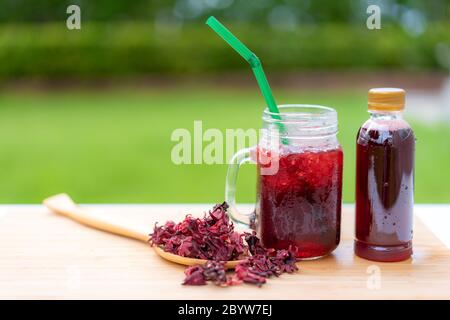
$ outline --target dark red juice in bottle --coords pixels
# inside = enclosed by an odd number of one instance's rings
[[[390,262],[408,259],[412,254],[414,167],[415,138],[412,130],[406,121],[402,120],[401,113],[404,103],[404,91],[400,89],[372,89],[369,95],[369,110],[372,116],[360,129],[357,136],[356,157],[356,228],[355,253],[359,256],[370,260]]]
[[[257,212],[258,220],[258,231],[265,246],[277,249],[287,248],[291,246],[297,250],[297,257],[304,259],[317,258],[328,254],[336,248],[339,243],[340,233],[342,182],[343,153],[340,147],[330,150],[280,154],[278,172],[273,175],[259,175]]]

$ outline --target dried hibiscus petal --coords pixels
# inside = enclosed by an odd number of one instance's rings
[[[216,284],[219,285],[225,285],[227,282],[227,278],[226,271],[224,267],[224,262],[210,261],[208,261],[203,267],[203,272],[204,276],[207,281],[211,281]]]
[[[209,281],[221,286],[234,285],[244,282],[260,286],[266,282],[266,278],[273,276],[278,276],[285,272],[290,273],[297,271],[296,260],[296,253],[292,250],[276,250],[264,247],[255,232],[241,234],[236,231],[226,212],[228,206],[226,202],[217,205],[201,219],[187,215],[183,221],[177,224],[172,221],[167,222],[161,226],[155,224],[154,231],[150,236],[150,244],[162,247],[165,251],[186,257],[210,260],[203,265],[189,266],[185,271],[184,285],[205,285]],[[224,266],[225,261],[244,260],[235,267],[235,273],[228,277]]]
[[[185,285],[206,285],[207,283],[204,275],[202,266],[198,265],[194,266],[191,266],[185,269],[185,275],[186,275],[185,279],[183,283]]]
[[[227,285],[228,280],[224,266],[224,262],[213,261],[209,261],[203,265],[199,265],[191,266],[186,268],[185,273],[186,277],[183,283],[185,285],[206,285],[207,281],[211,281],[217,285]]]
[[[260,286],[266,283],[266,279],[272,276],[278,276],[284,273],[291,273],[297,271],[295,253],[291,250],[266,250],[265,254],[258,254],[248,257],[240,263],[236,265],[234,275],[227,277],[224,262],[212,261],[208,261],[204,266],[200,265],[193,267],[188,267],[185,272],[187,276],[183,284],[191,284],[196,285],[199,283],[204,285],[207,281],[211,281],[217,285],[226,286],[239,284],[243,282]],[[192,270],[199,274],[192,275],[194,272]]]
[[[235,277],[238,281],[236,282],[243,282],[253,284],[260,286],[266,282],[266,277],[261,275],[259,275],[249,270],[249,264],[246,260],[246,262],[239,264],[235,267],[235,273],[236,271]]]
[[[248,248],[249,252],[253,255],[262,254],[266,254],[267,250],[262,245],[259,238],[256,236],[256,232],[252,232],[254,233],[245,233],[245,240],[248,246]]]
[[[295,253],[290,250],[279,250],[275,251],[269,250],[264,254],[257,254],[247,258],[246,260],[238,264],[235,269],[235,282],[242,282],[254,284],[260,286],[266,282],[266,278],[273,276],[278,276],[285,272],[290,273],[297,271],[298,269],[295,263],[296,262]]]
[[[186,257],[220,261],[237,260],[247,255],[247,248],[244,244],[243,235],[234,231],[234,224],[230,221],[226,211],[228,206],[225,202],[217,205],[201,219],[187,215],[183,221],[177,224],[171,221],[168,222],[162,226],[155,225],[154,230],[150,237],[151,244],[161,246],[165,251]]]

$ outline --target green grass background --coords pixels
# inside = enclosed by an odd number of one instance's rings
[[[58,192],[66,192],[72,195],[76,201],[88,203],[171,202],[206,202],[211,203],[223,201],[226,165],[174,165],[170,160],[171,150],[175,143],[170,140],[171,132],[177,128],[193,129],[193,120],[203,120],[203,128],[259,128],[264,103],[256,88],[237,89],[204,87],[136,89],[50,91],[16,90],[0,94],[0,203],[39,203],[45,197]],[[450,129],[448,125],[428,125],[412,121],[417,138],[415,193],[417,202],[450,202]],[[354,202],[355,136],[359,126],[367,117],[365,92],[339,91],[302,91],[276,89],[277,103],[308,103],[328,105],[338,109],[340,129],[339,138],[343,146],[345,156],[344,179],[344,202]],[[255,167],[247,164],[242,171],[238,187],[238,201],[253,202],[255,198]]]

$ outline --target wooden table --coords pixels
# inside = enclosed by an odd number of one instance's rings
[[[419,219],[415,219],[414,259],[398,263],[377,263],[364,260],[354,256],[352,247],[353,229],[353,207],[344,207],[341,244],[332,255],[316,261],[299,262],[300,272],[271,279],[261,289],[250,285],[222,288],[211,285],[198,287],[181,286],[184,268],[161,259],[145,244],[87,228],[65,218],[51,213],[41,206],[0,206],[0,299],[98,299],[102,298],[125,299],[408,299],[450,299],[450,251]],[[156,221],[179,220],[188,212],[199,216],[210,205],[96,205],[88,207],[94,210],[99,210],[147,225],[150,232]]]

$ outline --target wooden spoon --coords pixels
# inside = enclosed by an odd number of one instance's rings
[[[97,213],[91,212],[75,204],[73,200],[66,194],[59,194],[48,198],[43,201],[44,206],[54,212],[62,215],[87,226],[111,233],[148,243],[149,237],[149,230],[141,225],[133,223],[131,221],[119,219],[119,217],[114,217]],[[161,257],[167,260],[180,264],[189,266],[193,265],[204,264],[207,260],[183,257],[164,251],[161,247],[154,246],[155,252]],[[243,260],[227,261],[224,266],[230,270]]]

